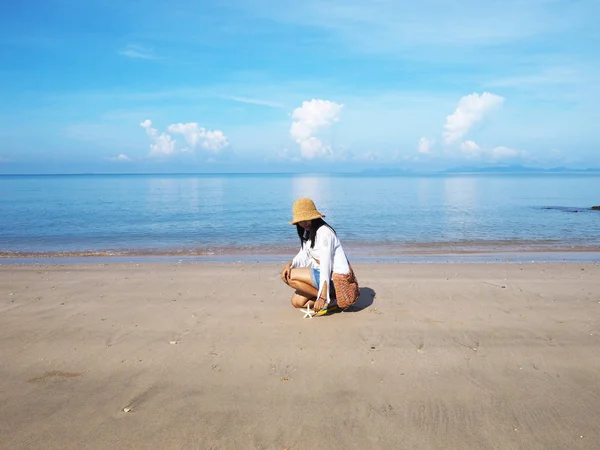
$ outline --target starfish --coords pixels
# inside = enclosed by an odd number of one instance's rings
[[[314,311],[310,309],[310,304],[309,306],[308,304],[306,309],[300,309],[300,311],[304,313],[304,318],[308,317],[311,318],[316,314],[316,311]]]

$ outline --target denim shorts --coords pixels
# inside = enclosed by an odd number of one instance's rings
[[[320,283],[320,269],[316,268],[312,268],[310,269],[311,277],[312,281],[315,288],[319,289]],[[334,281],[330,279],[329,288],[329,293],[330,299],[334,299],[336,298],[335,291],[335,287],[333,282]]]

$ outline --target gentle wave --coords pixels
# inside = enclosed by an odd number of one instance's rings
[[[379,257],[391,257],[407,255],[459,255],[501,253],[567,253],[571,252],[582,253],[600,253],[600,245],[567,245],[563,243],[554,241],[469,241],[467,242],[420,243],[409,245],[397,245],[365,243],[345,246],[347,255],[352,258]],[[292,256],[298,251],[297,247],[277,246],[267,247],[229,246],[209,248],[137,249],[77,251],[31,252],[7,251],[0,251],[0,258],[4,259],[17,258],[70,258],[115,257],[144,257],[179,256],[186,257],[197,256],[211,258],[246,256],[255,256],[259,258],[265,256]]]

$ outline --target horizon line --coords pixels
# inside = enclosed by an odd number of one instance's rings
[[[600,173],[600,168],[586,168],[580,169],[556,168],[545,169],[541,168],[528,168],[520,167],[513,171],[510,170],[502,171],[502,169],[510,169],[510,167],[504,167],[492,168],[466,169],[457,168],[455,169],[444,169],[428,171],[416,171],[399,169],[395,170],[380,169],[356,171],[327,172],[321,171],[283,172],[268,172],[264,171],[260,172],[91,172],[53,173],[0,173],[0,177],[33,176],[122,176],[149,175],[370,175],[374,174],[393,175],[432,175],[437,174],[441,175],[462,174],[533,174],[538,173],[554,174],[577,173]]]

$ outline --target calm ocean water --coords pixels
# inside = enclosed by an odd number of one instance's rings
[[[305,175],[92,175],[70,176],[0,176],[0,254],[6,256],[35,253],[79,255],[86,252],[104,254],[223,254],[239,252],[269,254],[290,252],[298,245],[295,228],[289,225],[293,200],[302,196],[311,197],[338,233],[344,245],[352,255],[419,253],[433,253],[512,250],[600,250],[600,212],[588,209],[600,203],[600,174],[544,174],[540,175],[440,175],[423,176]]]

